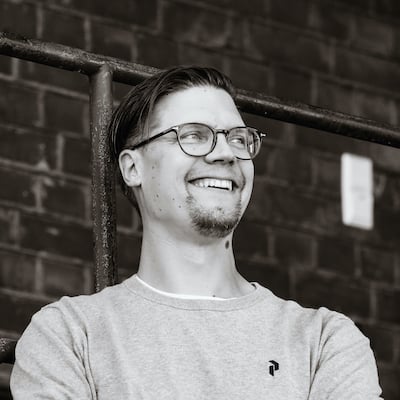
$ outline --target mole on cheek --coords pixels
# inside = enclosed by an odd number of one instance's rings
[[[229,241],[226,241],[225,244],[225,248],[228,249],[229,247]]]

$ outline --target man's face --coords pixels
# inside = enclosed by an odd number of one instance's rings
[[[231,233],[239,221],[249,201],[252,189],[254,174],[254,168],[251,160],[238,160],[233,154],[223,134],[218,134],[216,147],[210,154],[200,157],[189,156],[182,151],[177,141],[175,132],[170,132],[139,150],[141,159],[141,184],[137,191],[144,227],[147,223],[153,230],[158,226],[187,238],[193,232],[204,237],[224,237]],[[206,124],[213,128],[226,129],[245,125],[231,97],[226,91],[209,86],[199,86],[181,90],[163,97],[158,102],[150,119],[150,136],[182,123],[197,122]]]

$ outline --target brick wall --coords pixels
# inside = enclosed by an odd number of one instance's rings
[[[400,124],[400,3],[396,0],[298,0],[294,1],[274,0],[116,0],[112,2],[105,0],[0,0],[0,29],[162,68],[185,62],[216,66],[231,76],[237,86],[395,124]],[[306,306],[326,306],[349,315],[369,338],[378,361],[380,377],[386,400],[400,398],[400,154],[398,150],[247,115],[247,122],[269,132],[263,151],[256,161],[256,182],[251,205],[235,237],[235,246],[238,266],[243,275],[269,287],[281,297],[294,299]],[[0,334],[17,338],[29,321],[31,315],[43,305],[61,296],[92,292],[92,244],[91,237],[90,160],[87,85],[87,77],[5,57],[0,57],[0,324]],[[364,155],[374,160],[375,202],[375,228],[370,232],[342,226],[340,214],[340,156],[344,151]],[[118,234],[120,274],[122,279],[134,272],[137,265],[141,226],[138,216],[118,194]],[[0,368],[0,381],[5,383],[10,368]],[[128,89],[123,85],[115,84],[117,99]]]

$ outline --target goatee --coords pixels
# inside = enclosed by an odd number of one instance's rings
[[[229,211],[229,213],[223,208],[219,206],[209,209],[201,208],[192,196],[188,196],[186,200],[192,225],[201,235],[216,238],[224,238],[232,232],[239,223],[241,216],[241,202],[238,201],[234,209]]]

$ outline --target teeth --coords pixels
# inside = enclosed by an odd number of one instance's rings
[[[228,180],[215,179],[207,178],[202,178],[204,179],[199,179],[194,181],[193,183],[195,186],[207,188],[205,187],[213,187],[227,190],[232,191],[232,181]]]

